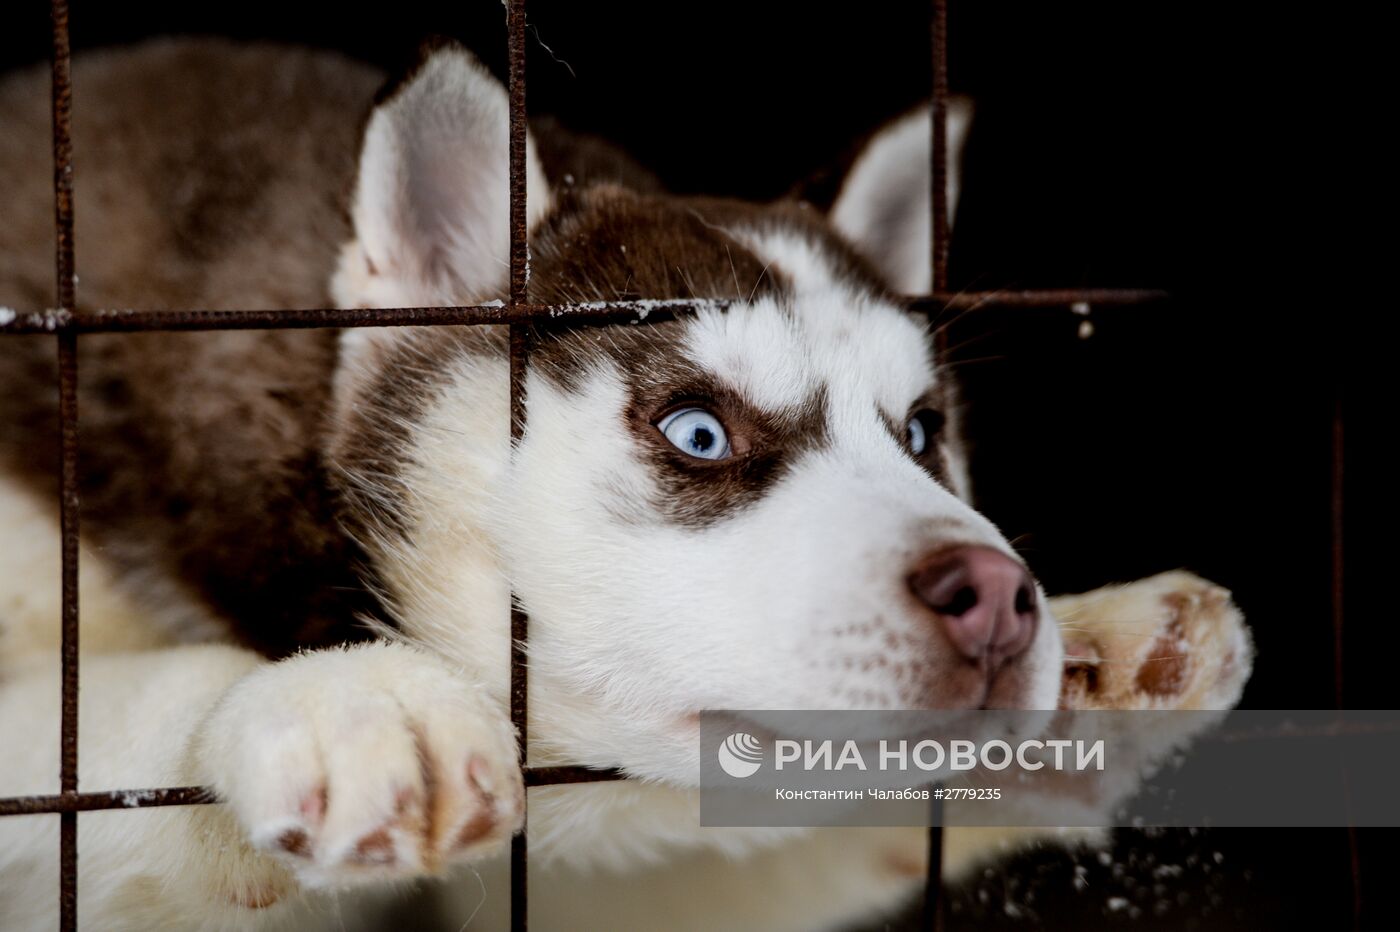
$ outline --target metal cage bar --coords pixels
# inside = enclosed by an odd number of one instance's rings
[[[65,800],[72,800],[78,793],[78,695],[79,685],[78,564],[79,508],[77,473],[78,422],[77,395],[77,334],[65,331],[57,336],[60,432],[61,625],[61,680],[60,791]],[[72,311],[76,305],[71,117],[72,105],[71,58],[67,0],[52,0],[52,127],[54,174],[56,305],[62,311]],[[64,931],[77,929],[77,879],[78,866],[77,809],[60,813],[60,926]]]
[[[931,20],[931,69],[932,73],[930,170],[931,196],[930,200],[931,290],[935,293],[947,293],[949,249],[947,121],[948,103],[947,29],[947,0],[933,0]],[[941,877],[944,839],[944,802],[931,794],[923,909],[923,927],[934,931],[943,927],[943,902]],[[947,327],[935,327],[935,351],[941,362],[948,352]]]
[[[1331,446],[1330,481],[1331,606],[1334,662],[1334,700],[1337,710],[1345,709],[1344,674],[1345,666],[1344,531],[1345,429],[1344,398],[1340,373],[1336,373],[1335,380],[1330,440]],[[1357,828],[1350,824],[1347,829],[1347,848],[1351,885],[1352,928],[1358,930],[1362,928],[1363,900],[1360,841]]]
[[[525,0],[509,0],[507,10],[509,77],[509,307],[514,310],[526,307],[528,299],[528,220],[526,156],[527,144]],[[510,613],[510,716],[517,736],[519,761],[522,771],[528,771],[528,616],[512,590]],[[530,346],[530,334],[527,320],[510,324],[509,338],[510,424],[512,451],[522,438],[526,416],[525,385]],[[528,928],[528,787],[524,809],[524,824],[510,841],[510,894],[511,928],[523,932]]]
[[[62,553],[60,793],[0,799],[0,816],[56,814],[60,817],[60,925],[65,932],[77,929],[78,812],[206,804],[218,801],[203,787],[172,787],[85,793],[78,792],[78,546],[79,542],[77,360],[78,336],[85,333],[397,326],[508,325],[510,332],[510,407],[512,444],[519,442],[525,425],[525,383],[533,324],[593,326],[629,321],[672,319],[718,302],[615,302],[581,305],[533,305],[528,300],[527,196],[525,162],[527,138],[525,0],[507,0],[509,79],[510,288],[504,305],[356,309],[77,311],[74,243],[71,56],[68,0],[51,0],[56,308],[49,312],[19,315],[0,326],[0,335],[54,334],[57,342],[60,433],[60,524]],[[949,228],[947,212],[947,0],[931,0],[932,61],[932,294],[911,300],[910,307],[932,315],[983,306],[1044,307],[1142,304],[1166,299],[1165,292],[1146,289],[1086,289],[950,292],[948,285]],[[527,767],[527,615],[512,598],[510,715],[520,740],[520,761],[527,787],[617,780],[623,773],[572,766]],[[1343,407],[1339,393],[1333,415],[1332,528],[1332,615],[1337,707],[1343,703]],[[528,847],[523,830],[511,841],[512,928],[524,930],[528,922]],[[936,822],[930,830],[924,925],[940,928],[942,833]],[[1354,829],[1350,834],[1354,921],[1361,922],[1360,861]]]
[[[729,302],[717,300],[634,301],[622,300],[596,304],[571,305],[516,303],[483,305],[382,308],[329,308],[274,310],[159,310],[99,309],[77,314],[63,308],[44,313],[19,314],[0,326],[0,336],[77,333],[222,331],[226,330],[489,325],[542,323],[585,326],[640,320],[655,322],[694,312],[701,307],[724,307]],[[937,292],[908,300],[909,308],[931,314],[984,307],[1057,308],[1078,305],[1103,306],[1130,306],[1167,300],[1167,292],[1154,289],[1004,289],[992,291]]]

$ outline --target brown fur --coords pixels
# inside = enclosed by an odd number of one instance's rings
[[[332,400],[338,334],[328,330],[86,336],[80,342],[82,534],[123,577],[138,577],[167,604],[174,585],[188,614],[231,621],[246,643],[270,655],[366,636],[356,620],[384,615],[362,541],[367,532],[402,532],[395,504],[408,424],[419,418],[437,385],[410,373],[442,371],[452,355],[504,352],[499,333],[454,328],[394,342],[393,356],[344,423],[336,423]],[[351,235],[346,212],[360,133],[382,75],[336,55],[214,41],[180,41],[80,57],[75,67],[76,227],[80,308],[263,308],[324,306],[337,248]],[[775,215],[821,242],[842,272],[878,290],[875,275],[808,210],[660,196],[655,178],[606,145],[541,121],[535,127],[536,144],[560,206],[533,237],[531,300],[544,303],[660,298],[784,298],[788,284],[721,228],[771,224]],[[778,417],[753,413],[675,361],[673,325],[542,333],[533,365],[566,387],[601,353],[633,380],[631,420],[666,492],[655,506],[673,521],[701,527],[747,502],[774,482],[795,453],[821,440],[822,397]],[[34,69],[0,82],[0,104],[11,130],[0,137],[0,200],[10,211],[0,230],[0,305],[41,310],[52,285],[46,73]],[[53,344],[37,338],[6,338],[0,358],[0,467],[53,501],[58,445]],[[719,464],[694,464],[671,449],[651,425],[682,390],[720,407],[756,452]],[[344,480],[347,474],[375,477],[373,496]]]
[[[454,327],[446,328],[405,328],[385,349],[372,382],[359,392],[355,406],[335,425],[328,447],[328,458],[336,464],[342,494],[348,506],[341,520],[358,540],[370,534],[403,537],[409,532],[404,520],[407,491],[402,485],[404,468],[409,454],[409,426],[419,421],[445,383],[436,375],[445,372],[452,359],[467,356],[503,356],[506,352],[506,331],[497,327]]]
[[[360,636],[355,619],[378,610],[364,583],[362,551],[339,527],[340,502],[321,450],[336,352],[333,330],[198,334],[102,335],[80,340],[80,473],[83,534],[119,572],[172,580],[204,610],[236,623],[246,642],[271,655]],[[335,56],[209,41],[149,44],[138,53],[101,53],[80,57],[75,68],[76,237],[81,307],[238,308],[323,306],[336,248],[350,233],[341,203],[354,167],[359,123],[381,78],[370,69]],[[9,208],[0,232],[0,303],[32,311],[48,304],[52,235],[46,75],[36,69],[0,83],[7,130],[0,138],[0,200]],[[0,467],[53,501],[58,447],[53,341],[45,338],[5,338],[0,356]]]
[[[363,530],[369,498],[349,495],[337,479],[337,466],[395,474],[403,421],[415,419],[426,401],[421,382],[385,376],[358,417],[374,430],[341,430],[335,465],[327,454],[337,333],[316,330],[88,336],[80,340],[80,473],[83,534],[118,572],[171,580],[191,597],[187,611],[230,621],[248,644],[270,655],[365,636],[356,619],[381,616],[365,555],[351,533]],[[362,126],[383,75],[339,56],[225,42],[183,40],[79,57],[75,67],[76,226],[80,308],[211,309],[325,306],[336,250],[350,235],[346,208]],[[0,304],[30,311],[47,307],[52,286],[51,171],[48,155],[47,71],[35,68],[1,82],[0,197],[8,212],[0,231]],[[58,449],[55,347],[47,337],[6,338],[0,356],[0,468],[54,501]],[[535,132],[549,173],[579,184],[602,178],[655,189],[655,181],[629,159],[593,139],[580,142],[552,123]],[[442,335],[412,343],[439,363],[446,353],[500,349],[495,341]]]

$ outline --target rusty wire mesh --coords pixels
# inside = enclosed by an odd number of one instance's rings
[[[507,325],[510,331],[511,440],[519,441],[525,422],[525,377],[530,351],[532,321],[565,319],[577,325],[600,325],[623,320],[666,320],[695,309],[684,300],[662,305],[609,302],[607,306],[535,305],[528,301],[525,150],[527,129],[525,0],[508,0],[510,272],[506,305],[369,309],[77,311],[71,126],[72,94],[69,13],[67,0],[51,0],[56,303],[50,312],[20,315],[0,328],[0,335],[46,333],[56,335],[61,429],[60,513],[62,557],[61,724],[60,793],[0,799],[0,816],[56,814],[60,817],[60,928],[66,932],[77,929],[77,815],[83,811],[206,804],[218,801],[200,786],[80,792],[78,786],[78,544],[79,540],[77,342],[82,333],[390,326]],[[913,299],[910,307],[929,314],[988,305],[1039,307],[1137,304],[1165,299],[1164,292],[1146,289],[1104,289],[948,291],[947,138],[948,74],[947,0],[931,0],[932,80],[932,294]],[[572,767],[526,767],[528,618],[518,602],[512,599],[510,715],[519,737],[520,759],[526,787],[623,779],[621,772]],[[1333,413],[1332,512],[1332,617],[1336,703],[1341,708],[1343,623],[1342,478],[1343,413],[1339,402]],[[936,820],[930,834],[923,924],[930,929],[942,926],[941,866],[942,832]],[[526,832],[515,834],[511,845],[512,928],[527,928],[528,882]],[[1359,858],[1354,828],[1350,834],[1354,923],[1360,919]]]

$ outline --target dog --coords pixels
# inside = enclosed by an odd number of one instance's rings
[[[1181,571],[1064,600],[1048,599],[1005,537],[972,506],[952,375],[937,359],[929,326],[901,297],[929,291],[929,114],[920,111],[876,133],[852,165],[833,209],[673,196],[621,152],[548,123],[533,124],[527,146],[530,300],[542,304],[681,299],[698,309],[670,320],[591,328],[541,327],[529,362],[523,435],[511,445],[507,335],[498,327],[388,327],[83,336],[81,340],[81,786],[87,790],[205,784],[220,805],[87,813],[79,821],[81,922],[102,929],[375,927],[385,892],[431,876],[454,926],[504,923],[505,846],[523,822],[526,797],[507,705],[512,590],[530,615],[528,764],[620,768],[632,779],[530,792],[531,916],[538,928],[839,929],[899,912],[923,887],[926,835],[918,829],[705,829],[696,818],[698,712],[704,709],[1227,708],[1237,702],[1253,657],[1247,630],[1224,590]],[[371,308],[490,304],[507,296],[509,218],[507,93],[463,48],[444,43],[376,98],[381,74],[328,52],[171,39],[76,62],[77,243],[83,308]],[[58,725],[57,403],[51,338],[6,336],[0,361],[0,795],[55,792]],[[0,302],[22,314],[49,301],[51,208],[45,75],[35,70],[1,84]],[[0,927],[49,928],[55,919],[57,819],[0,818]],[[1044,831],[949,829],[947,876],[1039,839]],[[948,132],[956,151],[970,115],[957,105]]]

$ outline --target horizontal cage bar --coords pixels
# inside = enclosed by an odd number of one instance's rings
[[[218,803],[217,797],[207,788],[195,786],[143,789],[122,789],[100,792],[51,794],[0,798],[0,817],[65,812]],[[1389,723],[1353,723],[1340,721],[1318,726],[1281,725],[1273,728],[1224,732],[1210,736],[1211,742],[1236,743],[1261,740],[1330,738],[1362,735],[1393,734],[1400,732],[1400,725]],[[619,781],[629,778],[618,769],[599,769],[575,766],[524,767],[524,782],[527,787],[536,787]]]
[[[141,789],[122,789],[100,792],[51,794],[0,798],[0,817],[87,811],[148,808],[168,806],[213,804],[221,801],[208,788],[197,786]],[[628,778],[621,771],[596,769],[573,766],[527,768],[523,771],[526,787],[532,787],[620,781]]]
[[[218,331],[222,330],[495,325],[518,323],[589,325],[606,325],[635,320],[665,320],[707,309],[723,309],[733,302],[721,300],[673,301],[646,300],[550,305],[514,304],[356,309],[182,310],[159,311],[105,310],[77,314],[64,311],[18,313],[0,325],[0,336],[69,333]],[[931,312],[1001,306],[1008,307],[1130,306],[1165,301],[1170,294],[1158,289],[1046,289],[974,291],[918,296],[906,299],[911,310]]]

